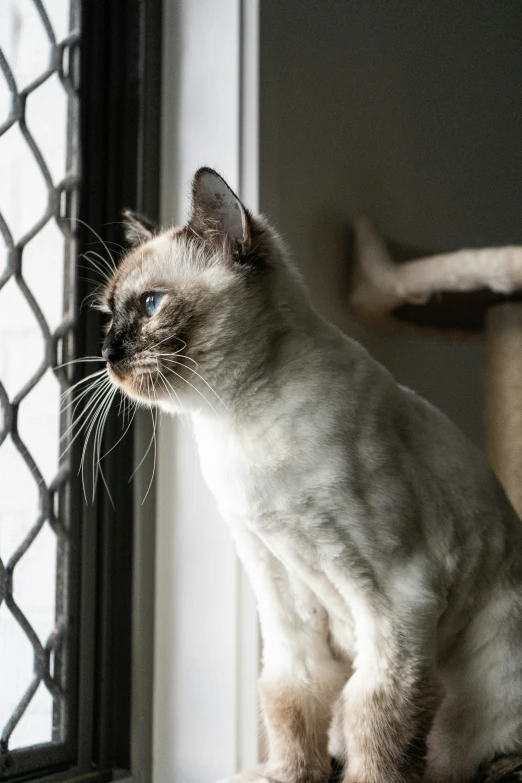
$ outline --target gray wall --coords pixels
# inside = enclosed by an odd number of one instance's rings
[[[386,236],[403,243],[437,250],[522,242],[522,2],[414,0],[321,0],[263,0],[261,4],[260,163],[260,205],[282,232],[306,276],[318,308],[349,333],[363,340],[374,355],[389,367],[396,377],[439,405],[479,444],[483,439],[483,349],[480,342],[439,341],[428,337],[399,338],[365,331],[350,319],[346,305],[349,219],[355,210],[364,209],[374,216]]]

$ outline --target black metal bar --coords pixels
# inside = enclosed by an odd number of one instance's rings
[[[44,526],[48,526],[59,540],[67,538],[67,546],[59,553],[57,571],[73,573],[69,533],[72,529],[61,508],[54,514],[52,498],[56,490],[47,485],[30,450],[21,438],[18,427],[20,406],[56,361],[55,338],[49,327],[38,302],[38,294],[30,290],[24,278],[24,250],[27,243],[52,219],[57,219],[58,188],[54,186],[45,158],[25,122],[26,99],[52,75],[59,72],[61,61],[56,55],[55,36],[42,0],[32,0],[52,49],[50,64],[22,90],[18,89],[15,77],[4,54],[0,50],[0,66],[11,94],[12,106],[9,119],[0,127],[0,137],[15,124],[25,141],[27,151],[40,171],[48,190],[48,207],[24,235],[16,240],[4,215],[0,219],[0,228],[8,253],[8,264],[0,279],[0,288],[13,279],[39,325],[44,351],[44,358],[33,375],[10,400],[5,386],[0,385],[0,403],[3,415],[3,429],[0,435],[0,445],[9,437],[20,458],[25,462],[38,489],[39,508],[34,522],[6,564],[0,566],[1,583],[0,598],[25,636],[33,651],[33,675],[4,725],[0,727],[0,779],[9,780],[27,774],[36,767],[44,768],[52,764],[73,763],[71,734],[72,725],[63,720],[54,735],[55,744],[23,749],[11,747],[13,733],[30,705],[38,688],[42,683],[53,697],[53,710],[63,714],[70,714],[74,695],[70,688],[64,687],[70,679],[62,659],[67,657],[70,640],[68,610],[72,616],[75,610],[68,593],[67,600],[56,604],[56,626],[45,647],[15,598],[13,588],[15,571]],[[69,492],[73,484],[67,458],[61,460],[57,475],[50,484],[65,487]],[[71,158],[67,174],[73,191],[79,186],[74,163]],[[66,311],[58,331],[65,330],[67,324],[74,324],[74,315]],[[75,144],[79,129],[77,124],[70,130]],[[78,40],[78,29],[71,29],[70,41]],[[61,375],[62,388],[68,387],[68,375]],[[71,105],[76,102],[75,90],[68,92]]]
[[[92,227],[110,242],[124,245],[121,217],[122,207],[144,208],[143,191],[147,190],[147,207],[155,218],[159,199],[159,129],[161,0],[110,0],[110,2],[85,4],[84,24],[103,32],[94,43],[90,65],[84,60],[84,67],[88,69],[91,89],[99,102],[99,113],[86,112],[89,124],[89,147],[85,151],[85,186],[89,198],[87,209]],[[106,465],[106,479],[113,497],[114,509],[105,493],[98,493],[97,532],[100,553],[97,588],[98,627],[97,642],[95,712],[95,759],[101,770],[110,766],[130,769],[131,646],[132,608],[129,599],[132,589],[133,520],[134,508],[132,488],[128,483],[133,470],[132,430],[112,453]],[[106,424],[107,447],[122,435],[121,425],[114,410]],[[86,351],[98,354],[101,346],[99,324],[89,333]],[[151,168],[142,167],[146,157]],[[154,124],[143,131],[144,122]]]

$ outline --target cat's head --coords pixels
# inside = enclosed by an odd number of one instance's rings
[[[225,396],[232,379],[263,361],[279,324],[275,278],[287,267],[281,247],[275,234],[262,219],[253,217],[221,177],[211,169],[201,168],[194,177],[191,216],[186,226],[162,231],[145,218],[130,212],[125,213],[126,235],[132,248],[119,265],[101,297],[101,309],[111,316],[102,351],[111,381],[134,399],[176,408],[179,401],[220,406],[218,397]]]

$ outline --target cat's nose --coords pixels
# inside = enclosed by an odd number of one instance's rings
[[[106,337],[102,349],[102,357],[112,366],[116,365],[123,357],[123,349],[122,342],[109,332]]]

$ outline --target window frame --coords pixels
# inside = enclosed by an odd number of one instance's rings
[[[90,522],[97,524],[103,556],[98,555],[99,625],[96,664],[100,679],[94,705],[87,705],[97,714],[92,719],[94,754],[102,783],[106,775],[135,782],[150,783],[152,775],[152,636],[155,528],[155,494],[153,485],[144,502],[152,470],[151,453],[129,487],[127,480],[141,459],[152,432],[150,418],[141,411],[126,438],[127,446],[114,451],[105,468],[117,512],[116,516],[106,493],[98,492],[98,506]],[[161,0],[83,0],[85,47],[82,60],[82,82],[86,92],[81,96],[83,159],[84,165],[82,197],[87,222],[105,238],[122,243],[122,227],[112,225],[124,207],[131,207],[156,219],[159,212],[159,124],[161,77]],[[91,318],[84,348],[86,356],[100,351],[100,318]],[[107,424],[107,443],[114,442],[121,434],[115,411]],[[115,518],[126,520],[114,536]],[[89,605],[89,589],[85,585],[83,605]],[[89,519],[84,520],[84,536],[88,539]],[[86,558],[90,543],[84,539]]]
[[[263,757],[257,690],[261,646],[255,600],[247,577],[235,553],[235,544],[202,478],[192,436],[179,420],[165,415],[160,418],[158,432],[156,593],[153,783],[197,783],[225,778],[243,769],[253,768]],[[190,180],[199,165],[215,166],[254,211],[259,202],[258,140],[260,0],[201,0],[164,0],[161,184],[161,215],[164,225],[183,224],[189,208]]]

